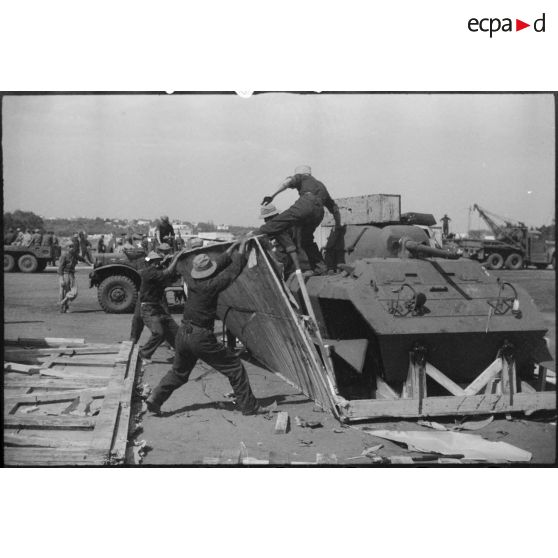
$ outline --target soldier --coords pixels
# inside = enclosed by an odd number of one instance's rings
[[[173,276],[181,252],[176,254],[167,269],[162,269],[163,256],[155,252],[150,252],[146,258],[147,267],[140,271],[141,281],[139,296],[141,318],[152,334],[146,344],[141,347],[139,354],[145,364],[150,363],[152,355],[165,340],[174,348],[176,335],[178,327],[163,301],[165,294],[165,288]]]
[[[156,230],[156,236],[158,244],[164,243],[168,243],[172,247],[174,247],[174,243],[175,235],[174,230],[172,226],[169,221],[169,216],[161,216],[159,225]]]
[[[443,222],[442,229],[442,233],[444,238],[447,238],[449,234],[449,221],[451,221],[451,219],[446,215],[448,214],[443,214],[445,215],[441,218],[442,224]]]
[[[24,247],[30,247],[33,239],[33,237],[30,229],[26,229],[24,234],[23,232],[22,243],[23,248]]]
[[[117,239],[116,237],[116,244],[114,250],[114,254],[124,254],[124,241],[122,237],[118,237]]]
[[[78,260],[85,263],[85,259],[79,255],[72,243],[65,254],[63,254],[60,260],[58,269],[59,283],[60,288],[59,293],[60,312],[63,313],[67,312],[69,308],[69,303],[77,298],[78,291],[77,282],[75,278],[75,270]]]
[[[101,254],[106,252],[106,248],[104,239],[104,235],[101,235],[101,236],[98,241],[97,247],[97,251],[100,255]]]
[[[224,345],[218,341],[214,333],[214,322],[216,317],[217,301],[220,292],[227,288],[238,276],[246,263],[244,252],[246,239],[240,246],[239,252],[231,256],[233,250],[239,243],[232,244],[215,262],[205,252],[195,256],[191,273],[186,279],[188,286],[188,298],[185,304],[183,319],[176,337],[176,352],[172,368],[161,380],[146,401],[148,409],[159,416],[161,410],[161,406],[175,390],[186,383],[199,358],[227,377],[233,389],[238,409],[245,415],[251,415],[263,412],[253,394],[246,371],[239,357]]]
[[[16,239],[17,235],[13,228],[10,227],[4,237],[4,245],[11,245]]]
[[[314,232],[323,219],[325,206],[334,217],[336,229],[341,228],[341,221],[338,207],[330,196],[324,184],[313,177],[309,166],[304,165],[296,168],[294,175],[285,179],[278,189],[273,195],[264,197],[262,205],[266,205],[272,202],[276,195],[290,188],[298,190],[299,198],[292,206],[261,227],[257,233],[274,236],[294,226],[300,227],[300,240],[301,248],[305,251],[311,268],[317,274],[325,273],[327,269],[321,254],[314,240]]]
[[[14,245],[22,245],[23,243],[24,234],[21,229],[22,228],[17,228],[16,231],[16,237],[14,241],[11,243]]]
[[[41,246],[42,242],[43,235],[41,233],[40,229],[35,229],[33,235],[32,234],[31,246],[37,246],[37,247]]]

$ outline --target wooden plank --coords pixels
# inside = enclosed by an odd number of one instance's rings
[[[8,362],[4,361],[4,373],[16,373],[30,375],[39,374],[41,370],[42,365],[28,365],[12,362]]]
[[[57,348],[33,348],[27,349],[16,347],[13,348],[5,347],[5,355],[16,361],[20,358],[26,359],[44,355],[51,356],[55,353],[57,354],[69,356],[76,355],[93,355],[118,354],[120,350],[120,345],[94,345],[96,346],[76,347],[63,349]]]
[[[81,360],[77,358],[73,357],[56,357],[49,360],[50,365],[70,365],[74,367],[81,367],[85,366],[90,367],[114,367],[116,364],[115,359],[95,359]]]
[[[350,421],[381,417],[407,417],[485,414],[544,409],[556,409],[556,392],[537,392],[535,393],[519,393],[514,396],[513,405],[509,401],[509,394],[436,397],[428,397],[423,400],[423,409],[419,412],[419,401],[415,399],[400,399],[396,401],[372,400],[355,400],[349,401],[347,406],[343,408],[343,418]]]
[[[42,416],[4,415],[4,428],[23,428],[46,429],[65,429],[70,430],[74,429],[85,430],[89,430],[95,428],[95,419],[88,417],[79,417],[71,415],[42,415]]]
[[[502,359],[498,357],[472,382],[469,385],[464,391],[466,395],[474,395],[478,393],[489,381],[497,376],[501,372],[502,368]]]
[[[13,447],[4,447],[4,459],[6,464],[12,466],[49,466],[78,465],[103,465],[106,461],[101,454],[90,451],[86,451],[82,448],[47,448]]]
[[[89,448],[90,444],[89,440],[78,441],[76,440],[70,440],[67,438],[54,438],[45,436],[17,433],[4,433],[4,445],[26,447],[43,447],[82,448]]]
[[[91,378],[106,379],[107,385],[114,367],[110,368],[106,367],[104,368],[72,369],[67,367],[64,369],[55,369],[41,370],[41,376],[51,378],[58,378],[68,380],[81,380]]]
[[[98,389],[89,389],[78,391],[70,390],[70,391],[34,393],[30,394],[23,394],[5,397],[4,401],[6,405],[19,404],[37,404],[51,402],[56,402],[71,401],[79,397],[103,398],[105,394],[105,389],[100,388]]]
[[[117,364],[114,368],[107,388],[103,405],[97,418],[97,422],[93,434],[93,438],[91,448],[96,452],[104,453],[109,459],[116,438],[118,423],[121,418],[123,411],[122,407],[123,403],[129,406],[131,397],[131,390],[130,383],[126,384],[125,380],[129,377],[133,385],[135,370],[129,370],[128,366],[124,364]],[[126,350],[130,353],[133,346],[129,341],[122,344],[121,355],[123,358]],[[138,348],[136,345],[134,353],[136,361]],[[129,354],[127,358],[129,360],[132,356]],[[120,455],[119,448],[116,452]]]
[[[465,390],[463,389],[440,371],[434,366],[427,362],[425,368],[426,374],[436,381],[439,384],[452,394],[457,396],[461,395],[465,395]]]
[[[289,426],[289,416],[288,412],[283,411],[278,413],[274,431],[274,434],[283,434],[287,433]]]
[[[118,461],[124,461],[126,456],[126,452],[128,441],[128,436],[130,424],[130,418],[133,390],[135,379],[139,366],[139,345],[134,345],[127,370],[121,397],[121,403],[120,410],[116,427],[116,432],[114,442],[111,448],[111,457]]]
[[[4,376],[4,388],[30,388],[38,391],[50,389],[54,388],[59,389],[78,390],[99,387],[105,387],[108,383],[108,379],[98,378],[88,378],[70,379],[68,380],[64,379],[43,377],[37,376],[16,378]]]

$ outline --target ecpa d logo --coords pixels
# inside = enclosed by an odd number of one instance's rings
[[[516,18],[515,21],[515,28],[513,27],[513,18],[471,18],[468,22],[468,30],[472,32],[488,32],[491,39],[493,34],[499,32],[507,32],[520,31],[529,27],[532,25]],[[533,22],[532,27],[535,32],[545,32],[545,13]]]

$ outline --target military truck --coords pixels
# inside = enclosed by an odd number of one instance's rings
[[[15,245],[6,245],[3,247],[4,253],[4,272],[13,272],[20,271],[26,273],[32,273],[44,271],[49,261],[53,260],[55,256],[53,252],[54,248],[50,246],[29,246],[27,247]]]
[[[464,256],[479,261],[489,269],[498,270],[504,268],[515,270],[534,265],[537,269],[544,269],[551,265],[555,270],[555,242],[542,239],[539,231],[531,230],[523,223],[499,216],[488,211],[475,204],[472,209],[477,211],[480,216],[487,224],[494,235],[494,239],[460,239],[449,242],[458,246]]]
[[[140,276],[140,270],[146,266],[144,249],[131,249],[119,254],[111,253],[98,254],[94,263],[93,270],[90,274],[90,288],[97,287],[97,296],[99,304],[105,312],[119,314],[133,312],[137,301],[141,281]],[[166,288],[167,300],[169,306],[182,304],[185,296],[182,279]]]

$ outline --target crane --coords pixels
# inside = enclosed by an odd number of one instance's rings
[[[473,210],[476,210],[486,223],[494,234],[496,239],[519,247],[523,247],[523,242],[527,228],[525,224],[521,222],[515,222],[507,218],[499,216],[486,210],[475,204],[473,206]],[[503,226],[497,223],[494,219],[498,219],[505,225]]]

